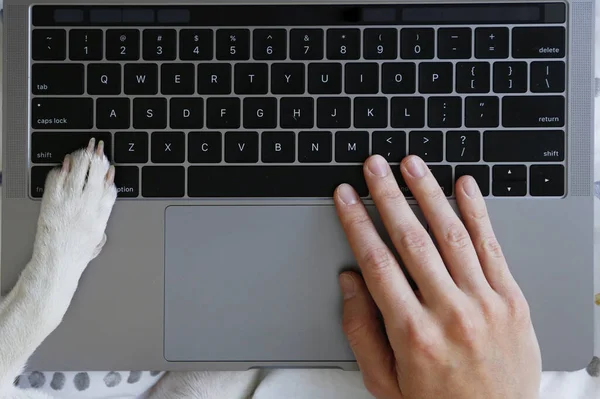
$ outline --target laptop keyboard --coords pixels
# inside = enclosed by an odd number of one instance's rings
[[[385,6],[269,6],[99,7],[34,6],[32,10],[30,141],[31,197],[41,198],[46,173],[68,153],[87,144],[91,137],[104,141],[106,154],[116,166],[119,198],[231,198],[330,197],[337,184],[351,183],[364,198],[368,195],[361,164],[372,154],[381,154],[393,165],[409,154],[419,155],[427,162],[447,196],[452,197],[455,180],[467,174],[475,177],[486,197],[563,197],[566,193],[566,90],[567,84],[566,11],[563,2],[507,5]],[[405,195],[411,195],[395,166],[396,177]]]

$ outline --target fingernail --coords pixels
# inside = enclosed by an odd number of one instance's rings
[[[346,184],[342,184],[339,188],[338,190],[338,194],[340,199],[344,204],[349,205],[353,205],[357,203],[358,201],[358,197],[356,193],[352,187]]]
[[[62,167],[62,170],[66,172],[69,171],[71,158],[70,154],[67,154],[64,159]]]
[[[420,179],[425,176],[427,172],[427,168],[424,162],[420,158],[413,156],[406,162],[405,166],[408,172],[412,177]]]
[[[368,164],[368,168],[372,174],[381,177],[386,177],[389,171],[389,166],[386,160],[382,156],[376,155],[369,160]]]
[[[472,177],[468,177],[463,184],[463,187],[466,194],[471,198],[475,198],[477,197],[479,192],[479,188],[477,184],[473,178]]]
[[[355,286],[353,278],[346,274],[342,274],[339,279],[340,283],[340,285],[343,295],[344,299],[347,300],[353,298],[355,295]]]

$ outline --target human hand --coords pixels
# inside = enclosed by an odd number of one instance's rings
[[[474,178],[462,177],[456,184],[456,197],[464,225],[451,207],[436,180],[422,160],[414,156],[406,158],[401,165],[401,171],[408,186],[415,197],[438,243],[439,251],[403,196],[387,162],[381,156],[373,156],[366,162],[364,172],[370,192],[392,241],[408,271],[418,286],[418,293],[413,291],[395,258],[380,237],[355,191],[348,185],[339,186],[334,197],[338,214],[362,273],[362,277],[355,273],[344,273],[339,277],[344,299],[343,327],[369,392],[380,399],[532,399],[538,397],[541,374],[541,358],[539,346],[531,321],[528,304],[510,272],[492,228],[484,200]],[[383,323],[379,320],[377,309],[382,313]]]

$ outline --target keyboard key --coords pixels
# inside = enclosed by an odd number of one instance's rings
[[[261,136],[262,162],[267,163],[294,163],[296,154],[295,145],[296,140],[294,132],[263,132]]]
[[[369,156],[369,133],[365,131],[338,131],[335,135],[335,161],[339,163],[364,163]]]
[[[355,60],[360,58],[361,34],[359,29],[328,29],[327,34],[327,58],[331,60]]]
[[[512,52],[513,58],[561,58],[565,57],[566,33],[564,27],[543,27],[521,28],[517,27],[512,30]]]
[[[419,91],[422,93],[451,93],[453,90],[453,67],[452,63],[446,62],[441,63],[421,63],[419,67]]]
[[[492,97],[467,97],[465,100],[465,125],[470,128],[487,127],[499,127],[499,98],[494,96]]]
[[[285,129],[312,128],[314,127],[314,99],[311,97],[291,97],[289,98],[282,98],[280,102],[280,126]]]
[[[304,94],[306,90],[305,75],[305,65],[300,63],[286,64],[282,63],[272,64],[271,71],[271,93],[276,94]]]
[[[243,64],[239,63],[235,65],[235,94],[268,94],[268,65],[265,63],[245,63]]]
[[[364,29],[364,59],[384,59],[393,60],[398,57],[398,31],[395,29],[378,28],[374,29]]]
[[[61,61],[66,59],[66,54],[67,50],[66,45],[66,31],[63,29],[34,29],[32,33],[32,59],[36,61]]]
[[[522,197],[527,195],[527,181],[493,181],[492,186],[492,192],[494,196],[499,197]]]
[[[126,64],[124,67],[124,93],[132,95],[156,95],[158,92],[158,68],[157,64]]]
[[[230,94],[232,90],[232,68],[231,64],[223,63],[220,64],[216,63],[211,64],[205,63],[200,63],[198,66],[198,94],[210,94],[214,95],[219,94]]]
[[[362,166],[276,166],[204,167],[198,166],[188,168],[188,196],[195,197],[235,198],[239,197],[262,198],[293,197],[301,197],[332,198],[334,191],[340,184],[345,183],[352,185],[361,197],[366,197],[368,193]]]
[[[452,177],[452,167],[444,165],[436,165],[434,166],[429,166],[430,170],[434,177],[437,181],[445,195],[448,197],[452,196],[454,187],[454,183]]]
[[[412,131],[409,135],[409,155],[416,155],[420,157],[426,162],[441,162],[443,159],[443,135],[441,131]]]
[[[498,62],[494,64],[494,93],[525,93],[527,90],[527,62]]]
[[[220,132],[192,132],[188,134],[188,161],[191,163],[220,163],[222,160],[222,136]]]
[[[89,98],[60,98],[38,97],[32,100],[31,117],[31,124],[33,129],[89,129],[93,128],[93,99]]]
[[[185,160],[185,136],[183,132],[154,132],[151,136],[151,158],[153,163],[183,163]]]
[[[346,129],[351,127],[351,102],[350,98],[344,97],[320,97],[317,101],[317,126],[320,128],[335,128]]]
[[[565,195],[565,167],[561,165],[534,165],[530,167],[530,194],[535,197],[539,196],[552,197],[561,197]]]
[[[438,31],[438,58],[443,59],[467,59],[471,58],[472,52],[471,46],[472,40],[472,32],[470,28],[440,28]]]
[[[478,62],[474,63],[466,62],[457,63],[457,69],[456,73],[457,77],[456,90],[459,93],[488,93],[490,90],[490,64],[486,62]]]
[[[32,93],[38,95],[80,95],[84,93],[84,87],[85,83],[84,76],[84,68],[83,64],[62,64],[56,63],[48,64],[36,63],[32,65],[32,72],[31,83]]]
[[[118,198],[135,198],[139,196],[139,168],[136,166],[117,166],[115,172],[115,184],[117,188],[117,194]]]
[[[173,129],[202,129],[204,122],[204,101],[202,98],[194,97],[192,98],[171,98],[170,103],[170,127]]]
[[[345,67],[345,92],[348,94],[377,94],[379,91],[379,65],[376,63],[348,63]]]
[[[425,99],[422,97],[394,97],[391,101],[391,126],[394,128],[423,128],[425,125]]]
[[[114,61],[129,61],[138,60],[140,56],[140,30],[128,29],[126,30],[110,30],[106,31],[106,59]]]
[[[277,120],[278,114],[277,103],[277,99],[273,97],[259,97],[257,98],[245,98],[243,101],[243,114],[244,128],[249,129],[272,129],[277,127]]]
[[[481,142],[480,133],[477,131],[449,131],[446,135],[446,160],[449,162],[479,162],[481,158]]]
[[[87,90],[88,94],[97,95],[116,95],[121,94],[122,79],[121,78],[121,64],[116,64],[105,63],[101,64],[88,64],[87,71]]]
[[[128,129],[131,123],[130,118],[130,102],[129,98],[98,98],[96,104],[96,127],[99,129]]]
[[[419,28],[415,29],[411,28],[405,28],[401,30],[401,57],[404,59],[433,59],[435,51],[435,36],[434,29],[428,28]]]
[[[149,198],[182,198],[185,194],[185,179],[186,175],[184,166],[146,166],[142,168],[142,196]]]
[[[102,60],[104,50],[103,41],[103,32],[98,29],[89,30],[79,29],[72,29],[69,33],[69,59],[72,60],[81,61]]]
[[[462,98],[458,97],[429,97],[428,102],[428,126],[432,128],[443,128],[462,127]]]
[[[137,98],[133,100],[133,125],[135,129],[165,129],[167,126],[167,100],[163,98]]]
[[[145,132],[116,132],[114,138],[115,141],[114,146],[114,158],[115,162],[120,164],[137,163],[144,163],[148,162],[148,134]]]
[[[313,131],[309,132],[300,132],[298,136],[298,161],[302,163],[328,163],[332,162],[332,136],[331,132],[317,131]]]
[[[491,28],[479,28],[475,29],[475,57],[479,59],[504,59],[508,58],[509,52],[509,29],[504,27],[495,27]]]
[[[490,192],[490,169],[488,165],[466,166],[461,165],[456,167],[455,172],[455,180],[456,182],[463,176],[467,175],[473,177],[476,181],[484,197],[489,196]]]
[[[250,56],[250,31],[247,29],[218,29],[216,35],[216,56],[217,60],[249,60]]]
[[[382,92],[385,94],[411,94],[416,92],[416,65],[413,63],[384,63],[382,67]]]
[[[253,59],[258,60],[285,60],[287,57],[287,31],[283,29],[256,29],[253,33]]]
[[[171,29],[146,29],[143,33],[143,58],[146,60],[175,60],[177,52],[177,34],[175,30]]]
[[[484,161],[491,162],[560,162],[565,160],[565,133],[561,130],[538,130],[526,131],[505,130],[501,131],[488,131],[484,132],[484,141],[483,145],[484,157]]]
[[[195,68],[193,64],[172,63],[174,64],[162,64],[161,69],[161,93],[167,95],[172,95],[195,94]]]
[[[531,91],[537,93],[560,93],[565,91],[565,86],[566,76],[565,71],[566,67],[564,61],[555,61],[547,62],[531,62]]]
[[[209,98],[207,101],[207,127],[210,129],[237,129],[240,127],[241,119],[240,114],[241,102],[239,98]]]
[[[402,131],[377,131],[372,133],[372,153],[373,155],[377,154],[382,156],[389,162],[397,163],[401,162],[403,158],[405,158],[407,154],[406,149],[406,133]]]
[[[179,58],[182,60],[204,60],[204,61],[213,59],[213,31],[210,29],[183,29],[180,31],[179,44]]]
[[[257,132],[227,132],[225,135],[225,161],[228,163],[257,163],[259,159],[259,137]]]
[[[505,96],[502,100],[502,122],[504,127],[561,127],[565,125],[565,96]]]
[[[358,97],[354,99],[354,127],[359,128],[386,128],[388,125],[388,99],[384,97],[364,97],[362,98]]]
[[[324,33],[322,29],[292,29],[290,35],[290,58],[293,60],[322,60],[324,56]]]
[[[310,94],[342,94],[342,69],[341,64],[335,63],[310,63],[308,69],[308,90]]]
[[[523,181],[527,181],[527,167],[523,165],[497,165],[493,167],[493,180],[496,182],[504,182]]]
[[[61,163],[66,155],[83,148],[86,148],[91,138],[95,138],[98,143],[101,139],[105,144],[105,153],[109,160],[112,158],[112,141],[110,132],[91,132],[33,132],[31,140],[31,161],[34,163],[43,163],[48,164],[57,163]]]
[[[55,168],[55,166],[36,166],[31,168],[31,189],[30,193],[32,198],[42,198],[44,192],[46,179],[49,172]]]

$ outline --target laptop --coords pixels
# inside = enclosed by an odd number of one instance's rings
[[[104,140],[107,155],[115,165],[119,197],[108,226],[108,245],[87,270],[63,323],[35,353],[28,367],[46,370],[241,370],[260,367],[358,368],[341,329],[341,296],[337,281],[340,271],[357,268],[332,204],[334,187],[346,181],[358,190],[387,240],[362,176],[362,163],[371,154],[381,154],[395,167],[409,153],[424,158],[453,204],[455,179],[467,174],[476,178],[486,198],[493,224],[514,275],[528,299],[547,370],[575,370],[588,363],[593,351],[593,68],[594,2],[590,0],[550,1],[180,1],[176,3],[147,0],[121,2],[5,0],[2,293],[8,293],[30,256],[46,172],[92,137]],[[399,177],[403,193],[411,194]],[[414,212],[423,219],[413,199]]]

